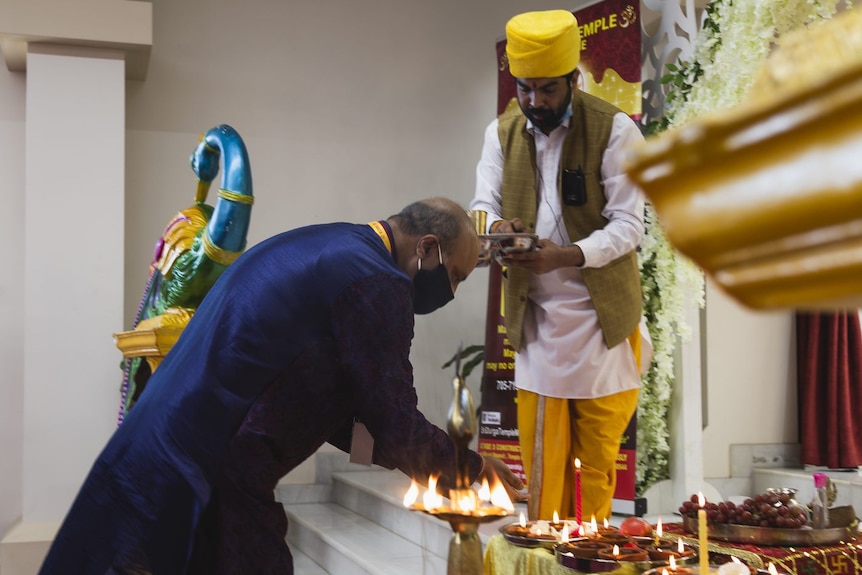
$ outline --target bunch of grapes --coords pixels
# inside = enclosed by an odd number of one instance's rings
[[[737,505],[730,501],[714,502],[706,502],[703,507],[706,510],[707,524],[731,524],[764,527],[791,528],[798,528],[808,524],[808,516],[806,510],[796,505],[790,505],[791,495],[784,493],[763,493],[747,499],[741,504]],[[696,518],[699,507],[696,493],[679,508],[680,515]]]

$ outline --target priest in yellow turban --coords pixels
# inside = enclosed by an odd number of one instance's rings
[[[621,169],[622,151],[643,138],[636,124],[622,110],[577,89],[580,40],[577,19],[566,9],[521,13],[506,23],[507,54],[510,71],[517,81],[517,103],[488,125],[477,170],[476,190],[470,208],[485,213],[486,233],[527,232],[538,235],[537,250],[508,255],[504,277],[505,319],[508,339],[516,351],[515,370],[521,455],[528,483],[530,519],[551,519],[555,510],[562,517],[609,518],[616,481],[616,462],[623,434],[637,407],[643,346],[640,279],[636,251],[644,232],[643,197]],[[579,504],[574,492],[575,459],[580,463],[582,499]]]

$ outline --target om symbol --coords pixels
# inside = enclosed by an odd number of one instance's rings
[[[622,11],[620,15],[621,25],[622,28],[626,28],[636,22],[637,18],[635,11],[633,6],[629,5]]]

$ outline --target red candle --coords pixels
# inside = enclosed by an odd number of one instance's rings
[[[575,466],[575,516],[576,522],[580,525],[582,521],[582,499],[581,476],[581,464],[579,459],[575,458],[574,462]]]

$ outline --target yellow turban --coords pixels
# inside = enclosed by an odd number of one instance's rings
[[[580,60],[580,36],[576,18],[571,12],[563,10],[529,12],[517,15],[510,19],[506,26],[507,44],[506,48],[511,74],[518,78],[538,78],[563,76],[575,70]]]

